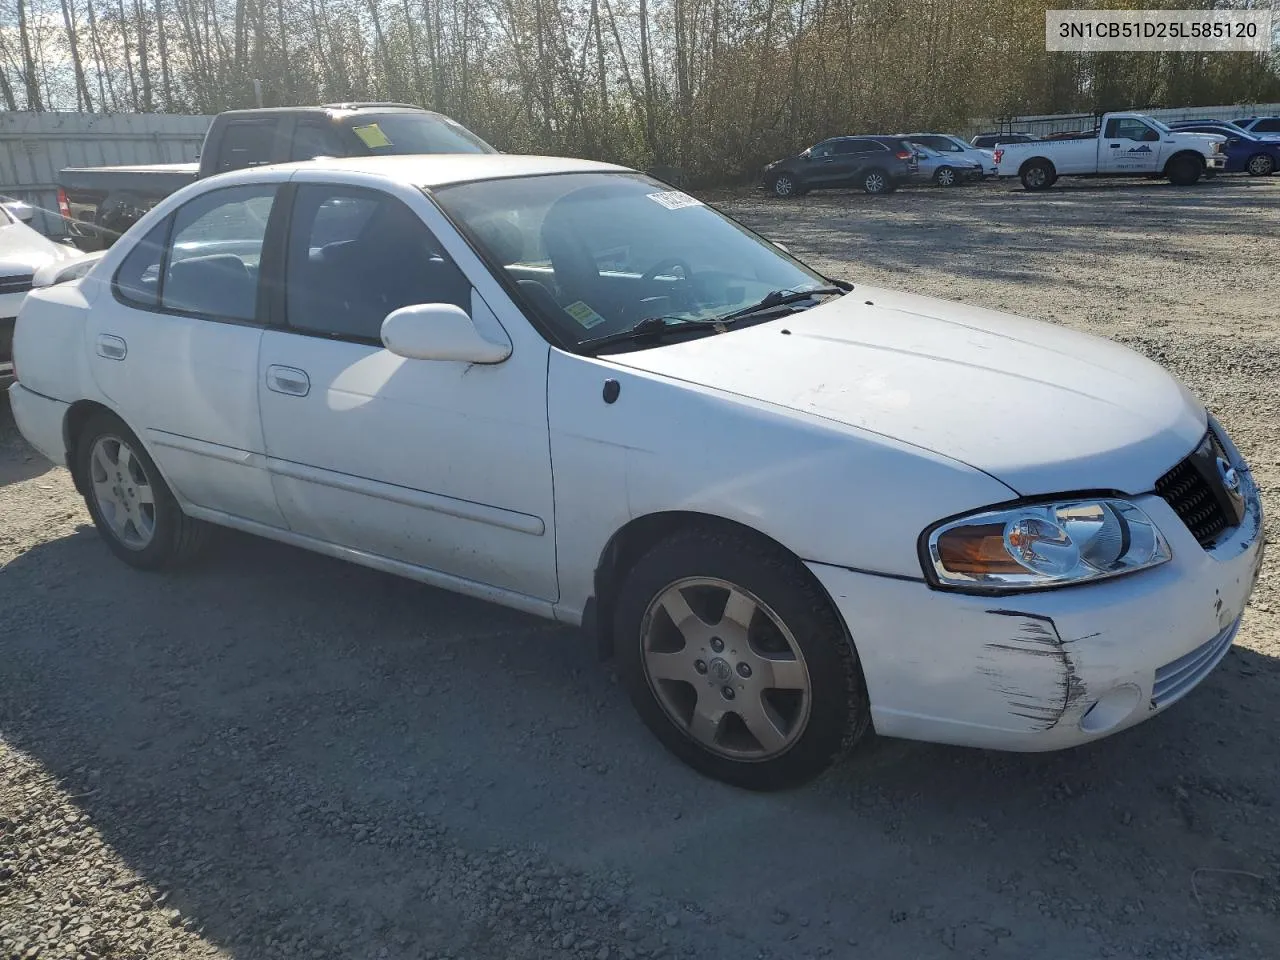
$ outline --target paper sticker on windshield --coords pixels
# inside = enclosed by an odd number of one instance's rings
[[[680,191],[668,191],[646,195],[650,199],[671,210],[705,205],[700,200]]]
[[[392,146],[392,143],[377,123],[352,127],[353,131],[368,148],[375,149]]]
[[[605,318],[597,313],[590,307],[582,301],[577,301],[563,308],[585,329],[590,329],[604,322]]]

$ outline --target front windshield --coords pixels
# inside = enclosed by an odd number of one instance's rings
[[[433,196],[494,267],[504,271],[527,308],[549,325],[562,342],[573,345],[632,328],[641,320],[659,316],[675,322],[718,317],[756,303],[773,291],[802,291],[826,287],[829,283],[772,245],[689,195],[635,173],[576,173],[467,183],[436,189]]]
[[[355,117],[350,125],[351,134],[358,139],[366,150],[373,155],[463,153],[494,153],[498,151],[466,128],[444,116],[428,113],[404,112]]]

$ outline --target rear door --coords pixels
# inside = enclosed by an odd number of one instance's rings
[[[1099,144],[1098,170],[1102,173],[1117,173],[1124,174],[1158,172],[1162,167],[1162,137],[1156,129],[1139,119],[1131,117],[1112,118],[1107,120]]]
[[[873,168],[883,169],[890,176],[894,175],[893,158],[887,147],[878,141],[862,138],[850,138],[841,142],[844,160],[841,179],[843,183],[861,185],[863,174]]]
[[[89,354],[93,377],[113,408],[142,440],[179,498],[196,507],[277,527],[283,525],[265,467],[264,448],[256,386],[258,353],[265,315],[259,295],[261,258],[269,225],[277,214],[276,197],[286,177],[277,175],[268,181],[213,189],[191,199],[153,227],[130,250],[115,273],[110,291],[105,291],[88,314]]]

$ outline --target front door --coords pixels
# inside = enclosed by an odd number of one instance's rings
[[[1157,172],[1162,168],[1161,135],[1155,128],[1136,118],[1112,118],[1107,121],[1100,144],[1099,172],[1128,174],[1132,173]]]
[[[296,188],[285,260],[283,325],[264,333],[257,379],[269,462],[278,501],[292,531],[311,538],[540,600],[557,599],[546,385],[549,346],[521,343],[504,362],[490,365],[404,359],[383,348],[379,331],[387,314],[403,305],[446,302],[462,307],[490,339],[508,339],[496,316],[440,244],[435,233],[452,229],[426,198],[326,182],[300,182]]]
[[[92,376],[117,413],[142,440],[176,494],[189,505],[278,527],[283,525],[267,473],[256,386],[263,313],[259,305],[259,269],[267,226],[283,176],[264,175],[270,182],[216,189],[192,199],[151,229],[125,256],[108,288],[100,291],[88,316]]]

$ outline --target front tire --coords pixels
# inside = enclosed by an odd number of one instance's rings
[[[155,464],[134,433],[115,415],[104,411],[93,415],[83,427],[75,450],[75,467],[90,515],[111,551],[125,562],[140,569],[153,570],[177,566],[194,559],[203,548],[210,532],[208,525],[186,516],[167,486]]]
[[[671,752],[705,775],[751,790],[776,790],[798,785],[817,776],[852,747],[869,727],[869,706],[857,655],[826,595],[803,565],[780,547],[735,530],[689,529],[652,547],[627,574],[615,606],[614,641],[620,672],[635,707],[648,727]]]
[[[1275,162],[1272,156],[1265,154],[1256,154],[1248,159],[1246,166],[1247,172],[1252,176],[1267,176],[1273,173],[1275,169]]]
[[[1170,182],[1179,186],[1189,186],[1195,184],[1205,172],[1205,165],[1203,161],[1189,155],[1181,155],[1173,158],[1166,167],[1165,173]]]
[[[770,188],[774,196],[780,199],[788,199],[800,195],[802,191],[797,180],[791,174],[780,174],[772,178]]]

